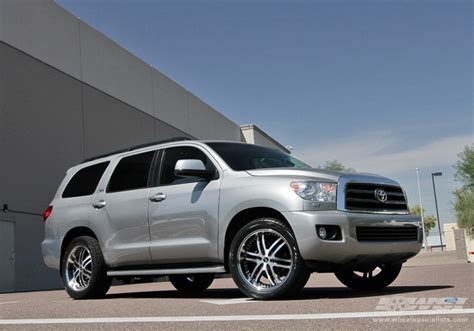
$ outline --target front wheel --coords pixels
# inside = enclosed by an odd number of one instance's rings
[[[288,226],[279,220],[271,218],[261,218],[248,223],[238,232],[233,240],[230,248],[229,263],[230,272],[236,284],[243,293],[250,297],[263,300],[287,298],[296,294],[304,287],[310,275],[299,253],[295,238]]]
[[[374,268],[368,268],[371,270],[357,271],[352,269],[342,268],[335,272],[335,276],[346,286],[355,290],[380,290],[388,286],[396,279],[400,272],[402,266],[401,264],[391,265],[384,265],[382,264]]]
[[[63,283],[68,294],[75,299],[84,299],[99,298],[104,296],[110,287],[111,283],[111,279],[106,275],[106,267],[99,244],[96,239],[88,236],[82,236],[73,240],[68,246],[63,256],[61,272]]]

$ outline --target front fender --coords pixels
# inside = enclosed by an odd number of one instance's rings
[[[227,178],[222,182],[220,195],[219,212],[219,240],[218,244],[219,250],[219,258],[224,260],[224,249],[226,232],[232,219],[241,211],[252,208],[269,208],[277,211],[281,213],[288,211],[299,211],[303,210],[303,200],[295,194],[290,187],[291,178],[279,177],[262,177],[244,176],[246,177]]]

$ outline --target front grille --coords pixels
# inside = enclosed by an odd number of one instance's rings
[[[356,226],[356,232],[357,240],[360,241],[417,241],[418,239],[418,228],[415,226]]]
[[[380,212],[392,212],[396,213],[403,212],[407,212],[408,208],[404,193],[401,188],[397,186],[366,183],[349,183],[346,185],[345,198],[345,209],[357,211]],[[382,201],[378,199],[376,193],[379,189],[386,193],[386,201]]]

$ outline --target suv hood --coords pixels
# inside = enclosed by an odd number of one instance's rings
[[[368,173],[364,173],[342,172],[322,169],[308,168],[268,168],[266,169],[259,169],[247,170],[247,173],[253,176],[260,176],[299,177],[297,178],[306,177],[309,179],[322,179],[337,182],[343,177],[349,181],[368,182],[376,182],[395,185],[399,185],[398,183],[385,177]]]

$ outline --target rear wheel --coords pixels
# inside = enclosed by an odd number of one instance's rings
[[[214,274],[196,274],[192,275],[170,275],[169,279],[173,286],[180,292],[187,294],[197,294],[202,292],[208,288],[212,283],[214,279]]]
[[[111,283],[111,279],[106,274],[106,267],[99,244],[96,239],[88,236],[82,236],[73,240],[68,246],[63,256],[61,274],[64,286],[68,294],[75,299],[86,299],[99,298],[104,296],[110,287]]]
[[[230,271],[235,282],[241,291],[249,297],[265,300],[291,297],[300,291],[305,285],[310,275],[299,253],[295,238],[288,226],[279,220],[271,218],[261,218],[246,224],[236,235],[230,247],[229,264]]]
[[[379,290],[384,288],[391,284],[396,279],[400,272],[402,266],[401,264],[393,265],[384,265],[382,264],[376,267],[361,271],[351,269],[343,268],[335,272],[335,276],[346,286],[356,290]]]

